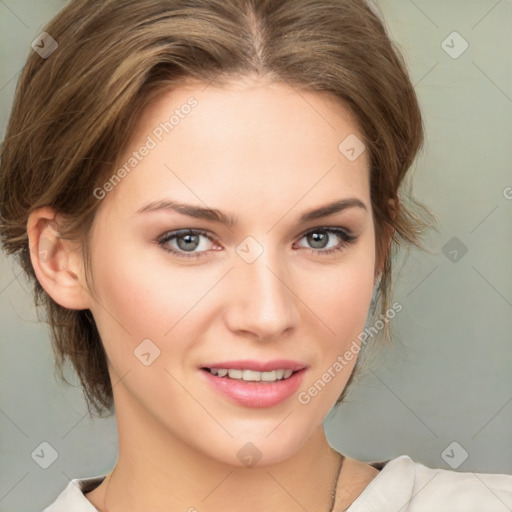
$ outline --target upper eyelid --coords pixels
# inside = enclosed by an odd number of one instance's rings
[[[307,229],[297,236],[302,237],[311,232],[313,232],[317,230],[319,231],[326,230],[341,231],[345,233],[346,235],[350,236],[354,236],[354,233],[349,229],[345,227],[339,226],[327,225],[323,225]]]

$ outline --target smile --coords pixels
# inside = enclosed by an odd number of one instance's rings
[[[290,369],[279,369],[271,371],[264,371],[264,372],[247,369],[236,369],[214,368],[206,368],[211,374],[220,377],[225,377],[230,379],[241,380],[251,382],[273,382],[288,379],[294,372]]]
[[[288,400],[297,392],[303,381],[307,368],[294,370],[290,369],[277,369],[269,371],[261,371],[245,369],[231,369],[212,367],[202,367],[200,373],[205,379],[210,388],[220,397],[240,406],[252,408],[270,408]]]

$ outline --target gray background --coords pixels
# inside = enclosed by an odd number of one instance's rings
[[[387,0],[380,3],[392,36],[405,55],[424,113],[428,144],[413,169],[415,195],[433,209],[440,222],[440,232],[432,231],[426,240],[434,255],[413,250],[396,277],[395,297],[405,308],[394,318],[395,346],[372,363],[365,375],[352,389],[345,404],[326,419],[325,426],[332,445],[348,455],[366,461],[383,460],[406,454],[430,467],[479,472],[512,473],[512,273],[512,199],[512,155],[512,2],[508,0]],[[0,261],[0,318],[1,326],[0,391],[0,511],[18,512],[40,510],[53,501],[70,479],[105,474],[114,466],[117,450],[115,418],[89,421],[79,385],[70,388],[56,382],[48,334],[44,324],[39,324],[27,283],[13,263],[2,254]],[[2,139],[17,80],[31,43],[65,1],[0,0],[0,128]],[[43,440],[51,444],[58,452],[58,459],[45,471],[30,456]],[[452,56],[462,48],[462,40],[450,35],[456,30],[470,45],[457,59]]]

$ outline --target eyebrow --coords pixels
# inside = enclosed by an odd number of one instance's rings
[[[207,208],[166,199],[152,202],[138,210],[137,213],[151,212],[163,210],[169,210],[191,217],[220,223],[226,226],[235,227],[237,223],[236,218],[217,209],[213,208]],[[299,217],[299,223],[303,223],[318,219],[340,212],[349,208],[356,207],[368,211],[366,206],[359,198],[345,198],[305,212]]]

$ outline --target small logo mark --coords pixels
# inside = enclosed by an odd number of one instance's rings
[[[246,263],[250,264],[256,260],[263,252],[263,247],[252,236],[248,236],[237,246],[236,251],[237,253]]]
[[[47,32],[43,32],[32,42],[31,47],[44,59],[46,59],[57,49],[58,45],[57,41],[52,38]]]
[[[458,59],[469,47],[469,43],[465,40],[461,34],[455,31],[448,35],[447,37],[441,44],[442,49],[453,59]]]
[[[459,467],[465,462],[469,455],[468,453],[458,442],[454,441],[449,445],[445,449],[441,454],[442,459],[453,469],[457,469]]]
[[[366,148],[363,142],[354,134],[350,134],[339,144],[338,149],[349,161],[353,162],[364,152]]]
[[[262,457],[262,453],[252,442],[248,442],[236,453],[239,459],[245,466],[250,467],[254,466]]]
[[[159,357],[161,352],[159,348],[152,340],[148,339],[144,339],[134,350],[134,355],[146,366],[150,365]]]
[[[458,237],[453,237],[442,247],[442,251],[447,258],[454,263],[458,263],[464,256],[468,251],[467,247]]]
[[[38,464],[41,468],[46,469],[58,458],[58,453],[48,442],[44,441],[39,444],[34,450],[31,454],[32,459]]]
[[[55,253],[57,247],[53,241],[46,237],[42,237],[39,244],[38,257],[41,262],[46,263],[52,258]]]

